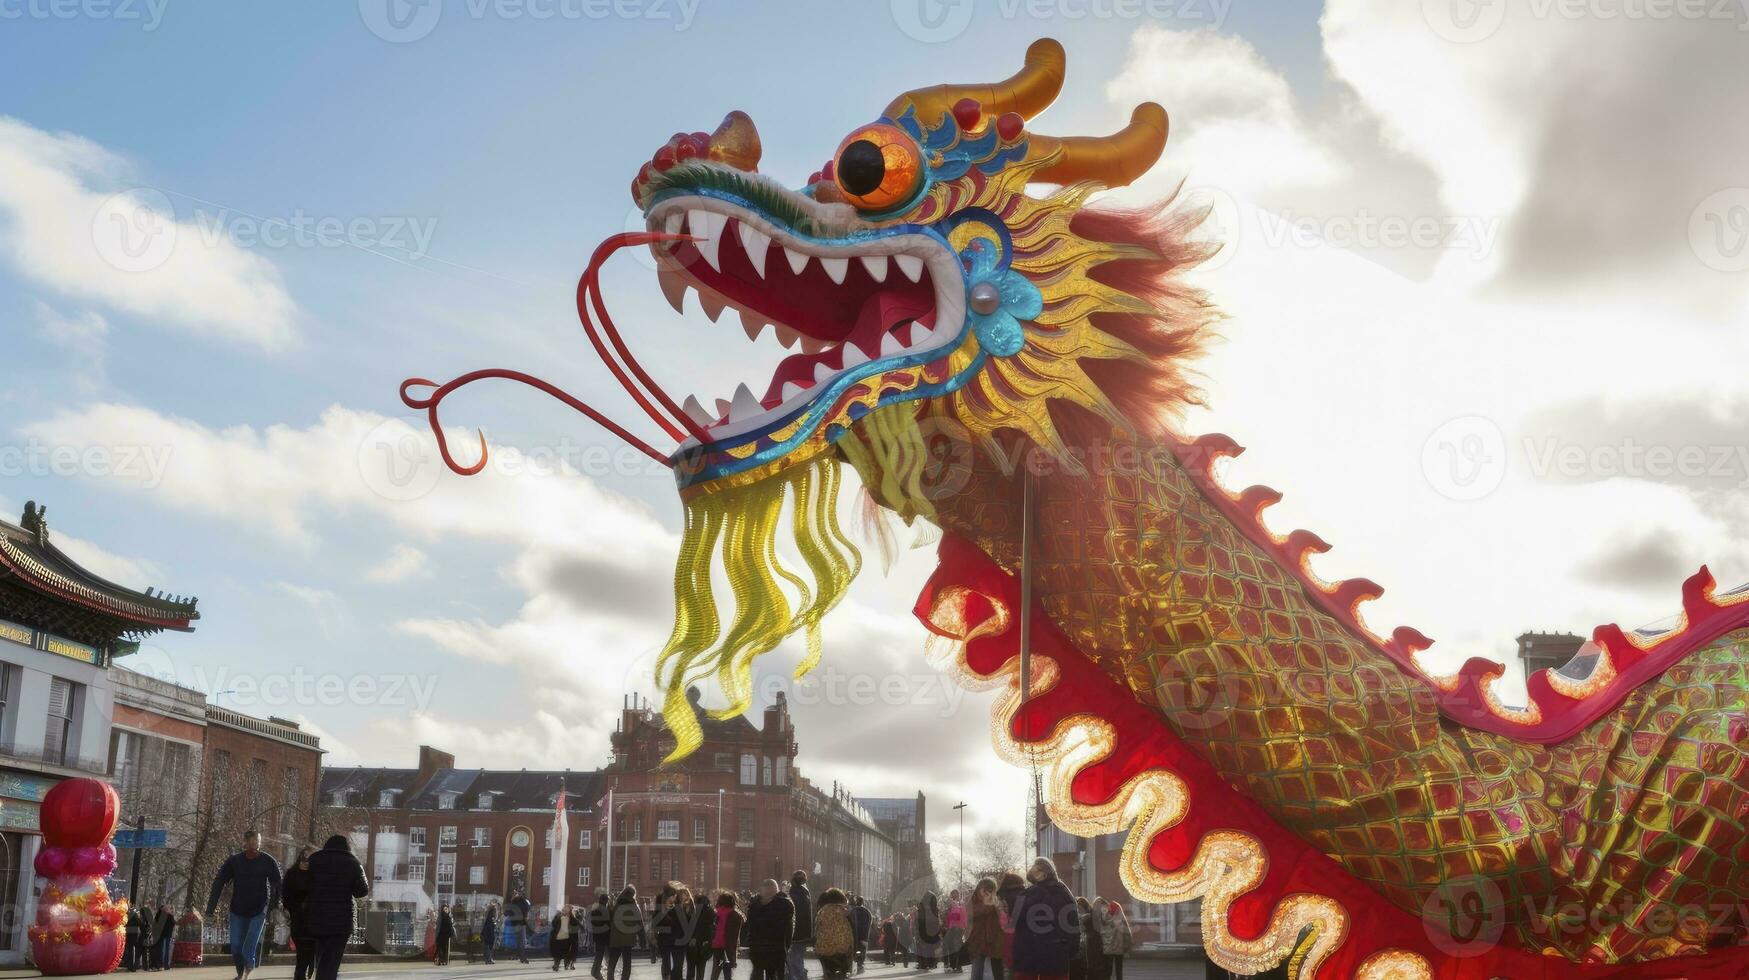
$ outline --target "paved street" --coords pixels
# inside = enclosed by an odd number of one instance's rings
[[[369,975],[374,980],[402,977],[438,980],[489,977],[493,980],[535,980],[553,976],[549,963],[532,962],[527,965],[500,962],[490,966],[460,962],[441,969],[423,961],[377,961],[350,962],[342,967],[341,977]],[[1126,963],[1125,980],[1202,980],[1204,973],[1200,961],[1131,958]],[[229,980],[234,974],[228,960],[221,956],[208,958],[208,965],[197,968],[178,968],[172,972],[171,980]],[[863,976],[864,980],[887,980],[891,978],[944,977],[939,969],[926,976],[914,968],[871,966]],[[251,980],[288,980],[293,975],[290,963],[274,962],[254,972]],[[645,959],[634,963],[632,980],[658,980],[658,968]],[[564,975],[572,980],[590,980],[587,966],[582,964],[580,969]],[[0,978],[39,976],[33,971],[0,971]],[[736,973],[743,980],[748,976],[748,966],[744,962]],[[969,980],[969,970],[964,974],[948,974],[956,980]],[[816,964],[810,971],[814,980],[820,980]],[[143,980],[147,974],[137,974]]]

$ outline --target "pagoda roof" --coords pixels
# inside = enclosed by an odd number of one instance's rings
[[[34,593],[80,608],[104,618],[115,635],[152,633],[162,630],[192,631],[194,621],[199,618],[196,599],[141,592],[113,583],[85,569],[51,542],[45,509],[29,501],[18,524],[0,520],[0,580],[10,581]]]

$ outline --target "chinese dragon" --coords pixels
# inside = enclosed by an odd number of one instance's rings
[[[700,741],[691,686],[715,680],[734,715],[752,704],[751,661],[796,632],[806,636],[805,672],[821,657],[820,625],[861,565],[838,517],[842,467],[854,469],[866,491],[865,513],[940,528],[939,565],[915,607],[937,655],[970,686],[1003,688],[992,730],[1000,753],[1046,773],[1051,819],[1083,836],[1127,831],[1123,879],[1138,900],[1200,901],[1208,956],[1239,974],[1282,966],[1301,978],[1749,977],[1749,711],[1749,590],[1721,593],[1705,568],[1682,586],[1682,625],[1660,633],[1601,626],[1571,664],[1530,676],[1526,706],[1507,706],[1494,691],[1502,666],[1479,659],[1441,675],[1417,657],[1431,642],[1410,627],[1377,636],[1356,613],[1382,590],[1370,581],[1320,582],[1306,562],[1329,546],[1308,530],[1278,535],[1261,520],[1276,491],[1221,487],[1213,468],[1242,449],[1226,436],[1181,436],[1176,412],[1200,397],[1185,375],[1217,314],[1184,276],[1211,248],[1191,237],[1202,215],[1180,205],[1128,210],[1089,199],[1143,175],[1163,154],[1169,123],[1162,107],[1144,103],[1121,132],[1101,138],[1043,136],[1027,128],[1064,84],[1065,51],[1048,38],[1029,47],[1023,68],[1006,82],[913,89],[849,135],[799,190],[759,173],[760,139],[748,116],[732,112],[714,132],[675,133],[631,182],[648,229],[609,238],[578,285],[577,308],[593,347],[676,449],[662,453],[566,391],[504,368],[402,385],[403,402],[427,413],[446,463],[464,474],[482,467],[454,459],[437,416],[439,401],[460,386],[494,376],[541,387],[673,469],[685,510],[673,632],[656,668],[679,757]],[[678,311],[688,289],[713,321],[730,308],[750,339],[769,329],[789,352],[760,393],[744,385],[712,407],[670,398],[633,357],[600,298],[598,267],[619,248],[650,247],[662,292]],[[734,600],[725,622],[714,597],[723,582]]]

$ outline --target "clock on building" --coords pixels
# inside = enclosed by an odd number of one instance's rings
[[[520,848],[528,846],[530,839],[529,833],[524,829],[518,829],[512,833],[510,840],[512,846]]]

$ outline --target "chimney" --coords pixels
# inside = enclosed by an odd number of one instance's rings
[[[455,765],[455,758],[452,754],[427,745],[421,745],[419,749],[419,758],[418,771],[411,788],[415,791],[433,776],[439,769],[453,769]]]

